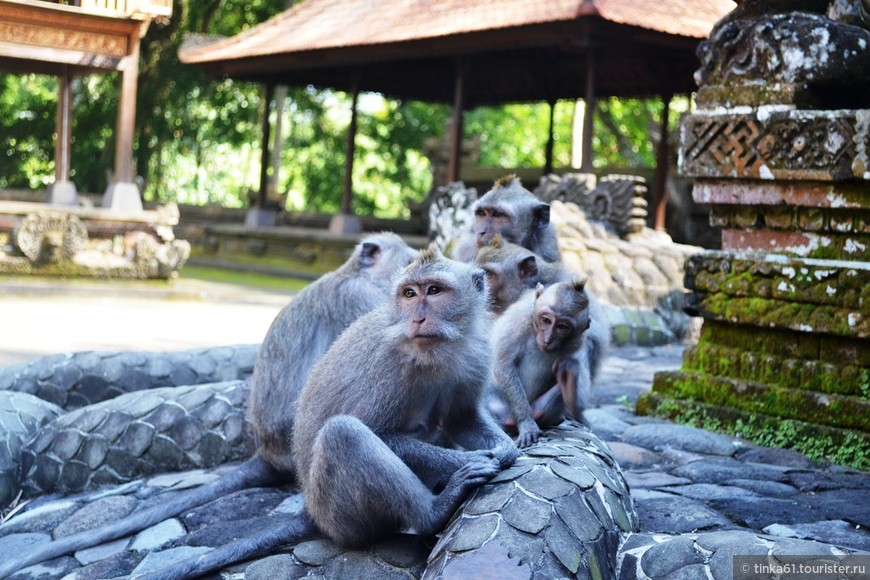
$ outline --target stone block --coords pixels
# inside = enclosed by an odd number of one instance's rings
[[[797,222],[798,228],[804,231],[812,231],[816,232],[825,229],[827,224],[827,215],[821,210],[817,208],[799,208],[798,213],[798,218]]]

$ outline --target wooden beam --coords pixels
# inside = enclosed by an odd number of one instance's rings
[[[459,181],[460,177],[460,168],[462,152],[463,130],[463,115],[465,103],[465,89],[464,82],[467,69],[467,63],[459,59],[456,64],[454,87],[454,97],[452,123],[451,128],[447,178],[448,183]]]
[[[357,107],[359,91],[359,82],[360,78],[358,74],[354,79],[351,92],[352,97],[351,108],[351,118],[347,133],[346,154],[344,170],[344,176],[343,191],[341,205],[341,214],[352,214],[353,171],[355,151],[355,139],[357,128]]]
[[[62,74],[58,76],[58,95],[56,125],[55,158],[55,182],[69,181],[71,162],[72,116],[72,79],[68,67],[64,65]]]
[[[595,54],[590,46],[586,53],[586,71],[585,96],[586,110],[584,116],[584,121],[582,135],[582,161],[580,169],[586,172],[591,172],[593,168],[592,160],[593,156],[592,146],[593,136],[593,123],[595,104],[596,87],[595,86]]]
[[[266,207],[268,187],[268,175],[270,155],[270,132],[271,126],[269,117],[271,104],[274,96],[275,84],[270,82],[265,84],[264,89],[263,106],[261,154],[261,167],[257,206],[262,209]]]
[[[543,173],[544,176],[548,175],[552,173],[553,167],[554,132],[554,120],[556,101],[552,100],[548,102],[549,106],[549,114],[548,137],[545,152],[545,161]]]
[[[666,94],[661,97],[663,102],[661,118],[660,135],[657,150],[657,162],[655,176],[655,201],[654,228],[662,231],[666,229],[667,183],[669,164],[668,158],[669,148],[669,133],[668,129],[669,119],[669,107],[671,98],[671,94]]]

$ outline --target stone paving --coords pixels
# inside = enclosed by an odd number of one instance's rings
[[[620,546],[609,542],[617,557],[611,573],[621,580],[640,578],[695,578],[732,579],[732,554],[837,556],[855,553],[870,554],[870,506],[870,474],[833,465],[817,465],[796,452],[754,446],[730,437],[632,414],[629,404],[650,386],[654,372],[680,365],[682,346],[620,347],[607,358],[595,393],[597,407],[586,412],[593,431],[606,442],[622,468],[636,511],[637,531],[624,536]],[[114,541],[24,570],[12,578],[108,578],[138,574],[211,549],[277,518],[288,518],[302,509],[302,498],[290,488],[249,489],[167,520],[131,538]],[[71,496],[45,495],[35,500],[0,527],[0,554],[7,554],[120,517],[180,490],[210,481],[228,467],[154,476]],[[422,538],[404,536],[361,552],[339,552],[330,542],[314,540],[226,570],[236,578],[289,578],[312,573],[341,578],[349,570],[386,578],[418,577],[433,544]],[[508,576],[506,570],[491,571],[499,577],[542,577],[515,563]],[[516,553],[499,554],[499,543],[486,544],[495,560],[516,558]]]

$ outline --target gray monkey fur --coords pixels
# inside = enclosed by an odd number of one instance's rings
[[[432,247],[404,271],[394,286],[394,299],[359,319],[344,332],[314,368],[299,400],[293,438],[297,475],[306,499],[306,510],[318,527],[342,547],[360,547],[390,533],[408,530],[430,535],[443,527],[468,490],[483,483],[516,459],[519,451],[482,406],[482,395],[488,383],[490,356],[484,273],[474,266],[447,260]],[[431,490],[444,486],[439,494]]]
[[[323,276],[305,288],[278,314],[266,334],[254,366],[250,404],[251,418],[258,436],[258,454],[279,471],[290,473],[294,471],[291,442],[294,414],[292,410],[313,366],[345,329],[358,318],[386,301],[389,296],[392,277],[416,257],[417,251],[412,249],[398,236],[392,233],[380,233],[367,236],[358,244],[350,258],[338,269]]]
[[[547,262],[530,250],[516,244],[503,241],[500,235],[496,235],[491,243],[480,248],[474,262],[486,271],[491,298],[490,307],[493,313],[501,314],[527,291],[535,288],[539,283],[546,286],[562,281],[567,281],[572,277],[562,266],[560,262]]]
[[[585,288],[581,291],[585,299],[576,293],[576,286],[583,282],[559,282],[546,288],[542,286],[527,292],[495,321],[492,334],[494,357],[492,372],[492,387],[505,403],[516,422],[519,433],[517,443],[520,448],[535,443],[540,434],[540,427],[549,427],[561,421],[566,410],[576,419],[583,421],[582,412],[589,404],[592,386],[609,343],[609,328],[593,296]],[[557,352],[545,352],[538,346],[533,319],[543,303],[547,303],[575,321],[575,331]],[[533,414],[533,404],[560,383],[560,374],[568,369],[572,370],[576,400],[576,409],[566,409],[560,392],[537,420]],[[584,328],[588,322],[588,327],[578,333],[576,328]]]
[[[301,291],[278,315],[266,335],[254,367],[252,401],[253,421],[258,432],[260,445],[254,457],[213,482],[178,495],[168,500],[114,522],[35,547],[18,557],[0,561],[0,578],[27,566],[137,532],[168,518],[232,492],[252,486],[272,484],[294,474],[289,437],[291,432],[295,402],[313,365],[348,325],[389,298],[391,277],[415,258],[418,252],[412,249],[396,234],[380,233],[364,237],[347,261],[335,271],[324,275]],[[181,569],[175,569],[168,577],[182,578]]]
[[[495,234],[500,234],[505,241],[517,244],[534,252],[547,262],[557,262],[561,260],[555,228],[550,222],[549,205],[543,202],[522,186],[519,179],[513,175],[508,175],[496,181],[493,188],[472,205],[471,210],[475,216],[471,228],[460,237],[453,252],[453,257],[458,261],[470,262],[474,260],[479,248],[489,243]],[[507,216],[502,220],[494,222],[488,212],[497,210]],[[477,215],[482,212],[488,215]]]

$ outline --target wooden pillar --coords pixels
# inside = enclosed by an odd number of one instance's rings
[[[555,100],[551,100],[548,102],[549,106],[549,129],[545,152],[544,176],[548,175],[552,172],[553,166],[554,133],[554,118],[556,102]]]
[[[669,119],[669,107],[671,98],[671,94],[664,94],[662,98],[663,104],[661,117],[660,136],[657,149],[657,162],[655,176],[655,190],[654,229],[659,230],[666,230],[666,217],[667,195],[666,188],[669,164],[668,158],[669,146],[669,133],[668,129]]]
[[[460,180],[460,168],[462,151],[463,131],[463,115],[465,103],[465,92],[464,81],[467,68],[467,64],[463,61],[457,61],[456,66],[456,72],[454,90],[454,99],[452,123],[451,128],[447,178],[448,183],[454,182]]]
[[[591,172],[593,168],[592,160],[593,156],[592,146],[593,134],[593,123],[595,103],[595,59],[593,49],[587,47],[586,62],[585,101],[586,105],[582,135],[582,157],[581,170],[587,172]]]
[[[55,163],[55,181],[47,187],[45,199],[47,203],[66,205],[77,205],[78,201],[77,192],[74,184],[69,180],[71,167],[72,115],[72,80],[67,66],[63,65],[62,72],[58,77],[58,98],[56,116]]]
[[[57,78],[59,83],[56,124],[57,136],[55,144],[55,178],[56,182],[69,181],[71,158],[72,118],[72,85],[68,67],[64,64],[62,74]]]
[[[355,144],[355,139],[357,128],[357,107],[359,91],[359,77],[354,79],[352,86],[351,117],[347,133],[346,152],[344,171],[343,191],[341,205],[341,214],[352,214],[353,166],[354,168]]]
[[[270,143],[271,126],[270,121],[270,110],[275,91],[275,83],[267,82],[264,86],[263,97],[261,148],[261,164],[259,180],[259,188],[256,203],[248,211],[244,222],[246,227],[254,228],[263,227],[270,227],[276,224],[277,211],[273,208],[267,208],[267,198],[269,185]]]
[[[120,76],[120,85],[118,113],[115,135],[116,142],[114,174],[114,182],[110,184],[103,198],[102,205],[110,209],[127,212],[141,212],[142,206],[140,192],[134,180],[133,161],[133,146],[135,126],[139,57],[139,35],[138,31],[129,38],[130,53],[122,59],[118,69]]]
[[[258,196],[257,206],[261,209],[265,208],[267,203],[268,183],[268,175],[270,156],[270,135],[271,131],[270,116],[271,103],[274,97],[275,87],[274,83],[269,82],[264,85],[264,101],[262,123],[261,158],[261,165]]]
[[[362,231],[362,224],[360,218],[352,213],[353,172],[355,151],[355,139],[357,128],[357,106],[362,73],[357,73],[352,80],[351,87],[351,119],[348,127],[347,136],[343,189],[340,213],[332,217],[329,227],[329,231],[334,234],[356,234]]]

